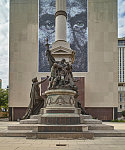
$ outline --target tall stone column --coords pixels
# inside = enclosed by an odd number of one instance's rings
[[[67,42],[66,31],[67,14],[66,11],[66,0],[56,0],[56,4],[55,21],[55,41],[52,45],[52,48],[50,49],[51,53],[52,54],[56,61],[62,61],[60,60],[64,59],[71,64],[74,62],[75,51],[73,51],[70,47],[70,43]]]
[[[66,20],[67,16],[66,9],[66,0],[56,0],[56,6],[55,21],[55,26],[56,24],[55,33],[55,41],[61,41],[59,40],[63,41],[66,41]]]

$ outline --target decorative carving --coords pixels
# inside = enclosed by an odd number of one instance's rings
[[[65,53],[63,54],[67,53],[69,53],[65,51],[60,49],[60,50],[53,52],[57,54],[60,53]]]
[[[48,96],[48,97],[46,101],[46,104],[49,105],[53,104],[62,105],[66,104],[67,106],[67,104],[74,105],[75,105],[75,103],[74,96],[68,96],[70,95],[66,96],[68,95],[63,96],[65,95],[61,96],[61,95],[57,97],[56,97],[52,95]]]
[[[74,52],[73,50],[60,46],[52,49],[51,48],[52,56],[54,53],[58,53],[61,49],[61,52],[65,54],[65,53],[70,54]]]
[[[75,105],[75,100],[73,96],[71,96],[69,100],[69,102],[71,105]]]
[[[69,104],[62,98],[64,97],[60,96],[56,99],[55,104],[61,105],[64,104]]]
[[[53,98],[52,97],[48,97],[47,100],[47,104],[49,105],[53,103]]]

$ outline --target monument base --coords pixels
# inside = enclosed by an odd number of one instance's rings
[[[54,90],[49,90],[45,92],[47,98],[45,102],[45,107],[41,109],[39,114],[37,115],[32,115],[31,114],[30,119],[21,120],[19,125],[13,126],[15,125],[9,126],[8,127],[8,131],[15,134],[15,131],[18,135],[19,131],[21,136],[22,132],[24,134],[26,138],[31,139],[82,139],[93,139],[94,135],[94,130],[109,130],[109,131],[114,129],[113,127],[109,126],[103,125],[101,120],[96,119],[92,119],[92,116],[88,115],[81,115],[81,110],[80,108],[76,108],[76,102],[75,98],[76,92],[72,90],[60,89],[56,89]]]
[[[88,132],[57,132],[53,133],[49,132],[30,132],[26,134],[26,138],[29,139],[57,139],[55,140],[59,139],[62,140],[66,139],[64,140],[69,139],[67,140],[72,139],[85,139],[83,140],[88,139],[93,139],[94,133],[90,132],[86,131]]]
[[[89,131],[88,130],[88,126],[84,124],[80,124],[80,115],[81,111],[80,108],[76,108],[76,102],[75,98],[76,92],[72,90],[62,89],[56,89],[54,90],[49,90],[45,92],[47,98],[45,102],[45,108],[41,108],[40,113],[39,115],[35,115],[31,116],[31,119],[21,120],[20,123],[23,127],[23,123],[24,124],[24,129],[28,128],[29,125],[37,122],[37,124],[32,126],[32,131],[26,133],[26,138],[40,138],[44,139],[48,138],[55,139],[74,139],[79,138],[86,139],[92,139],[94,134]],[[28,126],[26,125],[27,123],[28,125]],[[20,127],[23,128],[18,126],[20,129]]]
[[[40,124],[55,125],[76,125],[80,124],[80,109],[75,107],[76,102],[74,98],[76,92],[72,90],[62,89],[55,89],[53,90],[49,90],[45,92],[47,98],[45,102],[45,108],[41,108],[40,114],[41,114],[41,116],[39,115],[38,119],[38,123]]]
[[[38,124],[38,119],[39,115],[34,115],[29,119],[21,120],[20,123],[16,123],[8,126],[8,130],[6,131],[2,131],[0,134],[0,136],[5,137],[5,136],[14,137],[25,137],[29,139],[64,139],[92,139],[95,137],[113,137],[117,136],[121,137],[125,137],[125,131],[122,131],[114,130],[114,127],[112,126],[107,125],[103,124],[102,123],[100,120],[96,119],[92,119],[92,116],[88,115],[80,115],[80,124],[78,125],[52,125]],[[33,119],[34,118],[36,119]]]

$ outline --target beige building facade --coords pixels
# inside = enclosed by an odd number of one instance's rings
[[[104,120],[111,120],[116,118],[116,114],[118,105],[118,94],[117,90],[118,84],[118,62],[117,39],[117,0],[88,0],[88,72],[84,73],[80,73],[75,72],[74,75],[76,77],[84,77],[85,82],[84,89],[85,93],[84,106],[87,112],[95,117]],[[30,101],[30,91],[32,83],[32,78],[37,76],[39,81],[42,79],[40,78],[48,75],[48,73],[39,73],[38,70],[38,0],[10,0],[10,38],[9,47],[10,51],[9,56],[10,60],[9,61],[9,99],[10,119],[15,120],[22,117]]]

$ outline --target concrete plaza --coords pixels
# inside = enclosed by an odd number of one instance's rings
[[[125,150],[125,137],[96,137],[92,140],[53,140],[31,139],[27,139],[24,137],[0,137],[0,150]],[[105,122],[104,124],[112,125],[118,130],[125,130],[125,123],[117,123]],[[18,122],[8,122],[0,121],[0,131],[2,131],[7,130],[7,126],[11,124],[18,124]]]

